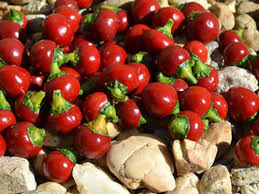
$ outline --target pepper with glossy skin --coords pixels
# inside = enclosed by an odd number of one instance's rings
[[[219,35],[219,46],[221,51],[223,52],[225,48],[229,45],[234,42],[238,43],[241,42],[242,44],[242,41],[240,37],[238,33],[239,33],[240,31],[242,34],[242,29],[241,31],[239,30],[237,34],[237,32],[233,30],[227,30],[223,32]]]
[[[54,8],[59,8],[57,7],[64,6],[73,7],[77,9],[79,9],[78,1],[76,0],[57,0],[55,3]]]
[[[117,11],[117,15],[119,22],[118,32],[122,32],[126,30],[128,27],[130,23],[130,18],[128,13],[127,10],[121,9]]]
[[[193,14],[199,12],[206,12],[206,11],[203,6],[196,2],[189,2],[187,3],[186,3],[182,9],[182,11],[184,14],[186,18],[188,18]]]
[[[80,8],[82,9],[87,8],[91,6],[93,2],[93,0],[77,0],[78,3]]]
[[[70,50],[73,51],[80,48],[81,46],[85,44],[89,46],[95,46],[95,45],[92,41],[91,43],[91,38],[90,40],[89,35],[85,34],[78,34],[80,35],[75,35],[72,42],[70,46]]]
[[[11,107],[7,100],[6,99],[2,91],[0,89],[0,133],[4,131],[7,128],[12,125],[16,123],[16,119],[11,109]]]
[[[27,158],[31,158],[35,157],[42,148],[43,140],[45,136],[45,131],[44,129],[40,129],[34,126],[32,123],[28,122],[17,122],[17,123],[13,125],[6,129],[5,138],[7,144],[7,148],[10,153],[15,156]]]
[[[219,79],[217,70],[212,66],[210,64],[209,66],[211,69],[208,77],[203,77],[199,79],[198,80],[197,86],[200,86],[205,88],[209,91],[211,92],[215,91],[218,85]]]
[[[66,181],[71,177],[73,168],[74,167],[76,162],[76,157],[72,150],[66,149],[59,149],[56,151],[50,152],[43,160],[42,167],[42,171],[45,177],[49,180],[58,183],[62,183]]]
[[[103,114],[106,115],[106,119],[115,122],[119,121],[118,120],[118,116],[117,118],[115,106],[110,103],[106,94],[102,92],[94,92],[86,97],[83,104],[83,110],[84,116],[87,121],[91,121],[97,118],[99,114]]]
[[[0,40],[8,38],[19,39],[21,38],[21,33],[22,29],[21,29],[20,25],[14,22],[6,20],[2,20],[1,22],[0,20]]]
[[[16,10],[12,8],[11,8],[9,12],[8,13],[4,15],[3,20],[6,20],[14,22],[20,25],[22,29],[23,28],[25,29],[27,25],[28,21],[27,23],[27,19],[25,15],[22,11]]]
[[[249,165],[253,165],[258,166],[259,164],[259,136],[251,135],[249,136],[247,136],[240,139],[237,144],[236,147],[235,153],[237,157],[240,161]]]
[[[24,68],[18,66],[12,65],[6,65],[0,68],[0,89],[4,92],[6,96],[10,97],[14,97],[21,94],[26,94],[29,88],[31,81],[31,76],[29,72]]]
[[[26,121],[33,123],[36,123],[37,119],[38,119],[42,101],[45,96],[45,92],[41,91],[37,92],[27,92],[27,94],[25,95],[20,95],[20,96],[16,98],[15,103],[14,110],[16,115],[19,120]]]
[[[2,66],[2,62],[4,64],[12,65],[21,66],[23,61],[23,58],[26,54],[26,49],[25,47],[19,40],[15,39],[2,39],[4,40],[0,40],[0,67]]]
[[[256,93],[248,89],[241,87],[232,87],[226,92],[225,97],[228,103],[229,111],[229,115],[234,121],[238,122],[242,122],[247,120],[258,112],[259,108],[259,98]]]
[[[208,55],[206,46],[201,42],[196,40],[192,41],[191,41],[185,44],[184,47],[186,49],[191,53],[195,54],[204,64],[207,60],[207,57]]]
[[[4,155],[6,151],[6,142],[3,136],[0,134],[0,159],[3,155],[4,157]]]
[[[65,67],[61,67],[60,70],[69,74],[72,75],[79,80],[81,80],[81,75],[74,69],[70,67],[64,66]]]
[[[110,140],[111,142],[106,126],[106,119],[104,115],[99,115],[96,119],[86,124],[82,125],[81,125],[75,129],[74,136],[74,145],[81,155],[89,159],[97,159],[103,156],[110,148]]]
[[[44,80],[45,77],[42,75],[32,75],[31,78],[31,85],[36,86],[38,88],[42,88]]]
[[[228,105],[226,99],[220,94],[215,92],[211,92],[211,94],[213,105],[212,107],[217,110],[218,115],[219,115],[222,120],[227,116],[228,110]]]
[[[182,79],[175,79],[175,80],[172,86],[176,89],[177,92],[181,92],[188,88],[189,87],[187,83]]]
[[[165,83],[155,82],[148,84],[144,89],[142,93],[142,101],[144,105],[144,107],[148,114],[149,114],[154,117],[159,118],[163,118],[171,114],[175,107],[178,99],[177,93],[175,89],[172,86]]]
[[[201,137],[203,133],[204,129],[204,127],[203,122],[200,116],[194,112],[190,111],[181,111],[181,112],[173,116],[168,126],[169,133],[172,139],[182,139],[184,138],[189,139],[194,141],[198,141]]]

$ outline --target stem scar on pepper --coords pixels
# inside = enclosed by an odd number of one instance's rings
[[[168,126],[169,133],[170,132],[175,138],[179,139],[187,137],[187,135],[190,129],[190,125],[188,117],[183,115],[175,115],[175,116],[170,122]]]
[[[55,116],[54,115],[63,113],[68,111],[72,106],[72,104],[63,98],[63,97],[60,90],[55,90],[53,93],[52,103],[51,108],[51,116]]]

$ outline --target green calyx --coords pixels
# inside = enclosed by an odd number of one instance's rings
[[[157,81],[159,82],[166,83],[170,85],[173,85],[175,80],[176,79],[172,76],[170,77],[166,76],[161,72],[159,73],[158,74],[156,78]]]
[[[79,61],[79,51],[77,50],[74,51],[65,55],[68,59],[68,61],[72,62],[75,66]]]
[[[45,96],[45,92],[41,91],[37,92],[27,92],[27,94],[26,94],[24,99],[23,104],[31,110],[34,114],[38,114],[40,110],[41,106],[41,103]]]
[[[105,5],[101,5],[100,7],[99,5],[98,11],[102,9],[107,9],[111,10],[115,12],[118,12],[120,9],[116,7]]]
[[[250,70],[251,71],[252,71],[252,67],[253,68],[251,63],[250,62],[249,58],[249,54],[246,56],[237,63],[236,62],[235,66],[238,67]]]
[[[109,103],[108,101],[102,109],[101,109],[99,113],[105,115],[107,120],[112,122],[116,122],[114,123],[118,122],[118,118],[116,114],[116,110],[114,105],[111,105],[110,101]]]
[[[146,118],[141,114],[141,116],[139,120],[139,125],[137,126],[140,126],[146,124],[148,122]]]
[[[105,115],[99,114],[96,119],[89,122],[85,124],[84,125],[88,128],[94,133],[105,136],[109,136],[108,129],[107,131],[106,117]]]
[[[179,100],[177,100],[176,104],[171,114],[176,114],[180,112],[180,105]]]
[[[191,83],[195,85],[198,82],[194,75],[193,75],[191,63],[187,60],[187,61],[178,66],[177,71],[176,69],[175,75],[176,77],[187,80]]]
[[[75,149],[73,148],[61,148],[63,149],[58,149],[56,150],[60,152],[68,158],[74,163],[78,162],[77,161],[77,153]]]
[[[219,116],[217,110],[212,107],[212,103],[209,109],[206,113],[202,118],[204,119],[204,118],[209,120],[209,121],[217,123],[222,121],[222,120]]]
[[[82,91],[82,95],[88,95],[94,92],[96,88],[95,83],[90,79],[88,79],[84,81],[81,85],[81,90],[79,91]]]
[[[190,126],[188,117],[187,117],[183,115],[175,115],[174,119],[170,121],[169,126],[168,124],[168,129],[171,134],[172,134],[174,138],[179,139],[187,137],[188,131],[189,133]]]
[[[4,17],[4,20],[8,20],[19,24],[23,24],[24,20],[23,22],[23,17],[22,13],[19,12],[12,8],[11,8],[9,13]]]
[[[91,27],[92,23],[93,25],[96,19],[99,14],[99,10],[100,12],[99,8],[97,11],[93,13],[87,14],[84,20],[84,22],[86,25],[90,25]]]
[[[256,155],[259,155],[259,137],[257,136],[258,137],[253,137],[251,138],[252,142],[251,143],[251,147],[255,152]]]
[[[120,102],[125,102],[129,99],[128,98],[126,95],[128,90],[128,88],[121,83],[116,80],[115,81],[108,83],[105,84],[112,97],[117,101]]]
[[[236,30],[232,30],[242,39],[244,31],[244,29],[238,29]]]
[[[210,71],[211,73],[212,68],[202,62],[195,54],[191,53],[191,63],[193,67],[193,73],[197,79],[199,79],[205,77],[209,77]]]
[[[2,91],[0,89],[0,110],[11,110],[11,106],[10,105],[6,99]]]
[[[64,113],[68,111],[72,106],[72,104],[63,98],[63,97],[60,90],[55,90],[53,93],[51,109],[51,116],[55,116],[53,115]]]
[[[187,19],[191,20],[195,19],[198,15],[202,14],[202,12],[194,12],[190,14]]]
[[[144,63],[144,60],[145,56],[149,53],[143,52],[139,52],[131,56],[130,61],[131,62],[140,63]]]
[[[204,130],[208,130],[209,126],[209,120],[207,119],[202,119],[203,124],[204,126]]]
[[[8,64],[0,57],[0,68]]]
[[[28,133],[31,143],[32,144],[37,146],[41,146],[43,143],[44,138],[46,135],[45,130],[43,129],[38,128],[35,126],[31,124],[27,129]]]
[[[172,33],[172,29],[174,22],[170,17],[170,20],[169,18],[167,22],[163,27],[157,28],[157,31],[161,32],[171,38],[173,38],[171,31]]]

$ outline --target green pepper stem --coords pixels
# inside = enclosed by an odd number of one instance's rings
[[[133,57],[130,58],[130,62],[141,63],[143,63],[144,57],[148,54],[145,52],[139,52],[137,53],[131,56]]]
[[[128,99],[128,97],[126,96],[128,88],[121,83],[116,80],[107,84],[106,85],[107,88],[111,94],[114,99],[119,102],[126,102]]]
[[[107,9],[111,10],[115,12],[119,11],[120,9],[116,7],[106,5],[102,5],[97,9],[99,10],[103,9]]]
[[[222,120],[219,116],[216,109],[212,108],[212,105],[207,112],[203,117],[204,118],[206,118],[210,121],[214,122],[218,123],[216,122],[221,122]]]
[[[193,74],[191,65],[189,61],[187,61],[185,62],[178,66],[178,67],[175,74],[176,77],[187,80],[191,83],[193,84],[197,84],[198,81],[197,80]]]
[[[45,92],[41,91],[37,92],[28,92],[25,96],[23,103],[24,105],[30,109],[33,113],[38,114],[40,110],[41,106],[41,103],[43,99],[45,96]]]
[[[115,106],[110,104],[110,102],[108,102],[100,111],[100,113],[105,115],[107,120],[110,121],[114,122],[118,122],[118,118],[116,114],[116,111]]]
[[[244,29],[238,29],[236,30],[232,30],[242,39],[244,31]]]
[[[52,103],[51,108],[51,116],[55,116],[54,115],[63,113],[68,111],[72,106],[72,104],[63,98],[63,97],[60,90],[55,90],[53,93]]]
[[[204,130],[207,130],[209,127],[209,120],[207,119],[202,119],[204,127]]]
[[[61,148],[63,149],[58,149],[56,150],[60,152],[68,158],[74,163],[78,162],[77,161],[77,155],[78,155],[76,150],[73,148]]]
[[[171,114],[176,114],[180,112],[180,107],[179,100],[177,100],[176,104]]]
[[[139,125],[137,126],[140,126],[146,124],[148,122],[146,118],[145,117],[144,118],[142,114],[139,120]]]
[[[161,72],[159,73],[158,74],[156,78],[157,81],[159,82],[166,83],[170,85],[173,85],[175,80],[174,77],[170,77],[166,76]]]
[[[45,96],[45,92],[41,91],[35,93],[33,93],[31,97],[31,101],[35,106],[36,104],[36,106],[41,104],[42,101]]]
[[[255,152],[256,155],[259,155],[259,137],[258,136],[256,137],[252,137],[251,147]]]
[[[171,18],[170,18],[164,26],[162,27],[157,28],[157,31],[161,32],[171,38],[173,38],[172,33],[171,34],[172,30],[172,29],[174,22]]]
[[[27,129],[28,131],[29,136],[31,143],[32,144],[37,146],[41,146],[43,143],[44,138],[46,135],[45,130],[43,129],[38,128],[31,124]]]
[[[0,57],[0,68],[8,64]]]
[[[87,126],[93,133],[94,133],[105,136],[109,136],[109,134],[107,130],[106,116],[102,114],[99,114],[96,119],[89,122],[83,125]]]
[[[79,54],[78,50],[76,50],[72,52],[67,54],[66,55],[70,62],[71,61],[75,66],[79,61]]]
[[[11,8],[9,13],[5,16],[5,20],[7,20],[20,24],[24,23],[23,22],[23,15],[19,12],[12,8]]]
[[[187,135],[189,131],[190,126],[188,117],[187,117],[183,115],[175,115],[175,118],[169,122],[168,128],[169,132],[173,135],[174,138],[178,139],[187,137]]]
[[[209,77],[210,71],[211,73],[212,68],[205,64],[200,60],[196,60],[193,68],[193,73],[197,79],[199,79],[205,77]]]
[[[11,110],[11,106],[10,105],[6,99],[2,91],[0,89],[0,110]]]

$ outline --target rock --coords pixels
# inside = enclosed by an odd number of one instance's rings
[[[256,30],[257,28],[256,23],[252,17],[247,14],[243,14],[238,16],[235,18],[235,29],[251,29]]]
[[[220,53],[219,48],[218,50],[219,45],[217,41],[213,41],[207,44],[206,45],[207,50],[208,54],[208,58],[207,59],[206,64],[210,64],[211,65],[217,69],[222,66],[223,62],[223,58],[221,54]]]
[[[42,31],[42,24],[44,20],[46,17],[46,15],[40,14],[28,14],[30,15],[26,15],[26,17],[28,21],[28,23],[27,27],[29,31],[33,33],[40,32]]]
[[[8,5],[8,3],[3,1],[0,1],[0,20],[1,18],[4,14],[4,13],[7,9]]]
[[[236,0],[225,0],[224,3],[224,4],[228,6],[229,10],[233,13],[236,13]]]
[[[210,7],[210,11],[214,13],[217,17],[221,25],[221,31],[229,30],[233,28],[235,25],[235,20],[234,15],[230,9],[229,10],[228,6],[223,3],[217,2]]]
[[[19,194],[58,194],[56,192],[48,191],[28,191],[24,192]]]
[[[77,186],[77,190],[78,190],[80,194],[86,194],[84,193],[91,194],[115,194],[113,193],[120,194],[130,194],[128,190],[124,187],[118,183],[113,180],[105,171],[100,168],[89,162],[85,162],[87,163],[80,164],[76,164],[74,168],[73,169],[72,175],[75,181]]]
[[[226,151],[227,147],[229,147],[231,143],[232,139],[232,135],[231,124],[227,121],[223,121],[219,123],[213,123],[208,129],[204,131],[202,138],[203,139],[213,144],[217,145],[218,149],[218,153]]]
[[[253,167],[243,168],[231,169],[232,184],[236,186],[242,186],[247,185],[254,184],[259,182],[259,166],[255,166]]]
[[[40,150],[40,151],[34,159],[33,157],[33,167],[37,174],[38,175],[42,176],[43,178],[42,166],[43,160],[46,155],[47,155],[45,151],[44,150]]]
[[[56,0],[47,0],[48,4],[52,7],[50,8],[54,8],[54,7]]]
[[[257,3],[256,3],[249,1],[244,1],[240,3],[237,7],[237,12],[239,15],[248,13],[252,12],[259,11],[259,4]]]
[[[105,5],[116,7],[121,7],[126,8],[124,7],[128,8],[127,7],[129,8],[132,3],[133,2],[135,1],[133,0],[107,0],[105,1],[100,4]]]
[[[244,87],[253,91],[259,90],[258,89],[258,82],[256,78],[252,73],[245,69],[233,66],[228,66],[218,70],[219,81],[217,89],[217,92],[222,93],[227,92],[229,88],[234,87]]]
[[[175,180],[173,176],[174,169],[172,160],[169,152],[165,144],[161,140],[156,137],[152,135],[146,134],[135,134],[124,140],[116,142],[113,144],[107,154],[107,159],[106,157],[107,164],[111,172],[123,183],[129,188],[134,190],[136,189],[145,187],[146,188],[153,192],[164,192],[173,190],[175,187]]]
[[[230,175],[227,168],[225,166],[221,165],[216,165],[206,171],[203,175],[200,182],[200,193],[203,194],[227,194],[232,194],[232,187],[231,182]]]
[[[74,187],[69,188],[66,193],[67,194],[79,194],[78,190],[77,190],[76,186],[72,186]]]
[[[249,49],[252,49],[254,51],[258,51],[259,49],[259,32],[258,30],[254,30],[249,28],[250,29],[245,30],[243,34],[243,41]]]
[[[119,125],[116,123],[111,122],[107,122],[107,128],[109,135],[111,138],[112,139],[113,139],[117,136],[119,135],[121,130]]]
[[[192,2],[196,2],[200,4],[206,9],[207,9],[211,6],[210,5],[207,0],[169,0],[169,3],[175,5],[179,5],[185,3]]]
[[[172,191],[165,193],[168,194],[180,194],[184,193],[189,194],[199,194],[199,179],[196,175],[192,173],[189,173],[182,176],[177,177],[176,180],[176,188]]]
[[[29,162],[27,159],[18,157],[7,157],[4,156],[0,158],[0,190],[5,190],[17,193],[26,191],[31,190],[35,190],[37,185],[35,179],[34,175],[31,171],[29,166]]]
[[[51,12],[51,8],[48,4],[41,1],[34,1],[36,2],[32,2],[23,6],[22,7],[22,11],[26,14],[49,14]]]
[[[241,186],[241,194],[258,194],[259,192],[259,183],[256,184],[248,185]]]
[[[23,5],[34,1],[36,0],[10,0],[11,2],[12,3],[16,5]]]
[[[147,189],[145,189],[141,190],[138,194],[158,194],[153,192],[152,192]]]
[[[160,3],[160,7],[162,8],[166,7],[170,7],[169,6],[168,0],[162,0],[158,3]]]
[[[61,185],[57,183],[53,182],[45,182],[45,183],[38,185],[36,190],[39,191],[49,191],[54,192],[58,194],[65,194],[65,193],[67,189]]]
[[[188,139],[185,139],[181,141],[176,139],[173,143],[172,148],[175,164],[176,169],[178,175],[183,175],[191,172],[199,174],[210,168],[213,164],[216,157],[217,151],[217,146],[206,141],[202,139],[198,142],[193,141]]]

